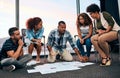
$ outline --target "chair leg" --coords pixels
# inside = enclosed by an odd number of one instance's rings
[[[44,63],[46,63],[46,56],[45,45],[45,36],[43,37],[44,39]]]
[[[94,51],[95,63],[97,63],[99,58],[98,57],[98,53],[95,49],[94,47]]]
[[[109,47],[110,58],[113,60],[112,53],[114,51],[114,47],[112,52],[112,50],[110,44]]]
[[[99,52],[95,51],[95,63],[99,62],[98,61],[98,53]]]
[[[120,44],[119,47],[119,55],[118,57],[119,61],[119,65],[120,63]]]

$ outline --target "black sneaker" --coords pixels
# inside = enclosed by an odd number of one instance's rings
[[[6,71],[13,72],[11,71],[15,70],[15,66],[13,65],[9,65],[11,66],[4,66],[2,69]]]
[[[57,61],[58,60],[60,60],[60,56],[61,57],[58,53],[56,56]]]

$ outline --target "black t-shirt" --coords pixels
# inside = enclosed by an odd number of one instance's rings
[[[14,50],[14,53],[17,50],[18,47],[18,44],[15,44],[11,38],[8,39],[4,43],[0,52],[0,60],[4,59],[4,58],[7,58],[9,56],[7,54],[8,51],[10,51],[10,50]],[[18,42],[17,43],[18,43]]]

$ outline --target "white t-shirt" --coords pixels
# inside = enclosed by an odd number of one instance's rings
[[[80,26],[80,29],[82,36],[86,36],[89,32],[89,26]]]

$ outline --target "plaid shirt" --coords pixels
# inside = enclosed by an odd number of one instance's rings
[[[64,34],[63,33],[62,38],[59,45],[59,40],[60,38],[58,29],[54,29],[56,30],[52,30],[49,35],[48,38],[47,45],[52,47],[56,49],[57,50],[65,49],[66,47],[67,42],[68,40],[70,44],[73,49],[77,47],[76,46],[73,41],[73,39],[69,31],[66,30]]]

